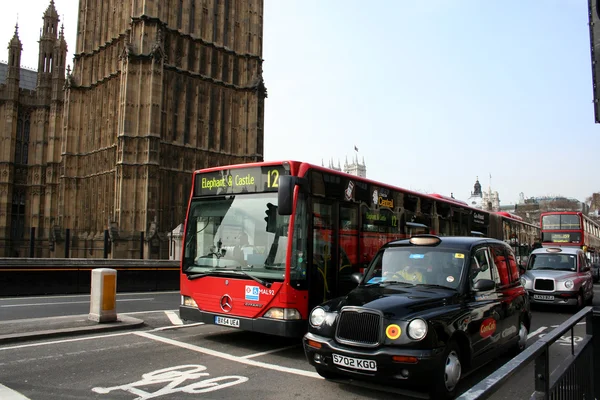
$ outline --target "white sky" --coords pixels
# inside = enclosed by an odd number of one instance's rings
[[[526,196],[563,195],[581,200],[600,189],[600,182],[596,177],[600,127],[593,122],[592,91],[586,0],[550,0],[527,2],[519,0],[498,3],[475,0],[318,0],[265,0],[264,25],[264,75],[268,93],[265,110],[265,160],[294,159],[317,163],[353,157],[355,144],[366,161],[368,178],[410,189],[468,199],[477,175],[484,189],[490,184],[499,192],[502,205],[517,202],[520,191]],[[43,14],[50,0],[4,1],[0,21],[0,60],[7,60],[6,46],[12,37],[18,14],[19,36],[23,43],[22,66],[37,69],[38,40]],[[54,0],[64,28],[71,62],[75,46],[78,0]]]

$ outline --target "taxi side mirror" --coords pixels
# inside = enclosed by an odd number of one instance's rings
[[[488,291],[495,289],[495,283],[493,280],[487,279],[480,279],[474,283],[473,286],[473,291],[477,292],[481,292]]]
[[[357,284],[358,285],[362,281],[363,275],[363,274],[356,272],[351,275],[351,280]]]

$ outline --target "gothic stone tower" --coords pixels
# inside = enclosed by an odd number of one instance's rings
[[[168,258],[167,234],[183,221],[191,184],[191,171],[204,167],[263,160],[263,113],[266,91],[262,78],[263,0],[80,0],[78,31],[73,73],[67,76],[66,105],[62,146],[63,166],[61,184],[60,211],[62,226],[70,229],[76,237],[72,248],[87,248],[73,257],[99,257],[93,249],[107,227],[110,233],[112,258],[137,258],[140,251],[140,232],[144,232],[143,252],[145,258]]]
[[[20,65],[22,47],[17,27],[8,47],[9,56],[5,76],[0,76],[0,256],[28,256],[29,236],[33,232],[35,241],[34,257],[50,257],[49,239],[52,235],[52,227],[58,216],[58,177],[60,161],[60,134],[62,130],[63,101],[67,47],[62,28],[59,32],[59,18],[52,0],[43,15],[43,22],[39,40],[38,72],[22,69]]]

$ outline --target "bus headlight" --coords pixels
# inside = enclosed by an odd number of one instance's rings
[[[194,299],[188,296],[180,296],[182,297],[181,302],[182,300],[182,305],[185,306],[198,308],[197,304]]]
[[[570,289],[573,288],[574,284],[572,280],[566,280],[564,283],[564,285],[566,289]]]
[[[426,335],[428,330],[426,322],[422,319],[414,319],[408,324],[407,331],[408,335],[411,339],[418,340],[422,340]]]
[[[275,307],[268,310],[264,315],[265,318],[279,319],[284,320],[298,320],[302,318],[298,310],[294,309]]]
[[[314,327],[320,327],[324,321],[325,319],[326,314],[323,308],[317,307],[311,312],[309,322],[310,320],[310,324]]]

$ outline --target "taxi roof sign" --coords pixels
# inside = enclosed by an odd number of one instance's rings
[[[417,235],[419,236],[414,236],[410,238],[409,242],[414,245],[427,246],[436,245],[440,243],[441,243],[441,239],[437,236],[433,235]]]
[[[557,253],[562,252],[562,249],[560,248],[548,248],[547,247],[546,252],[551,253]]]

